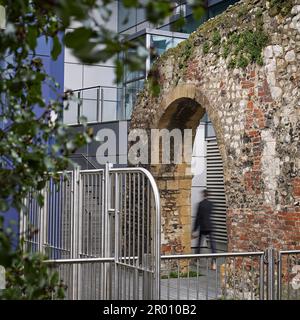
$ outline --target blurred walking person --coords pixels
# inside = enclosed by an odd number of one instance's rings
[[[213,226],[212,227],[211,217],[213,206],[212,202],[208,200],[208,193],[207,189],[202,191],[203,196],[203,200],[198,204],[197,214],[195,222],[193,228],[193,238],[198,237],[198,243],[196,253],[199,254],[201,250],[201,244],[204,237],[208,237],[209,239],[211,250],[212,253],[216,253],[216,246],[215,241],[212,236]],[[215,271],[216,267],[215,259],[212,259],[212,269]]]

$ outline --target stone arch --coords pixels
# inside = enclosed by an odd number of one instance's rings
[[[155,178],[161,193],[162,209],[162,254],[190,253],[191,247],[191,197],[192,175],[190,170],[191,160],[187,160],[180,164],[163,164],[151,165],[151,170]],[[192,129],[192,142],[194,142],[196,131],[200,121],[206,112],[211,116],[214,127],[218,129],[216,132],[218,143],[222,147],[223,136],[218,116],[211,111],[208,98],[193,84],[181,84],[167,92],[159,106],[159,110],[149,125],[149,128],[158,129],[168,129],[171,133],[173,129],[178,129],[182,130],[182,138],[184,135],[184,129]],[[225,148],[220,147],[223,163],[226,158]],[[160,152],[163,147],[160,145]]]
[[[186,40],[160,57],[153,67],[153,73],[160,89],[159,95],[155,96],[148,85],[139,96],[132,115],[131,128],[155,129],[172,124],[174,113],[179,104],[189,100],[193,109],[193,101],[206,110],[214,125],[224,165],[224,181],[228,209],[227,214],[228,247],[229,251],[245,251],[263,250],[270,246],[282,249],[300,249],[300,184],[299,137],[300,127],[299,104],[300,45],[299,36],[300,11],[299,0],[288,0],[283,10],[273,5],[267,6],[264,0],[243,0],[220,15],[204,24]],[[149,166],[164,192],[174,190],[173,199],[180,186],[188,183],[174,179],[173,183],[164,181],[164,175],[168,174],[167,170],[159,172],[156,166]],[[236,56],[235,40],[244,36],[250,41],[259,37],[263,46],[255,48],[255,60],[252,52],[244,51],[241,56]],[[189,241],[183,234],[177,245],[180,252],[184,251],[188,245]],[[192,126],[198,116],[189,120],[182,121],[184,126]],[[173,172],[180,173],[179,167]],[[185,236],[191,237],[188,230]]]

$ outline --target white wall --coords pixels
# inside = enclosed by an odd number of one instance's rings
[[[67,48],[65,48],[65,55],[64,72],[65,76],[64,81],[64,88],[74,90],[88,87],[93,86],[115,86],[114,81],[114,70],[113,61],[107,61],[106,63],[102,63],[91,65],[86,65],[79,62],[73,55],[71,51]],[[117,0],[111,5],[112,15],[110,20],[108,23],[102,21],[99,13],[95,12],[95,16],[96,20],[100,23],[104,23],[106,27],[110,29],[115,32],[117,32]],[[74,23],[73,29],[80,25]],[[71,29],[66,31],[67,32],[73,30]]]
[[[70,49],[65,48],[64,75],[64,90],[75,90],[85,88],[98,86],[107,87],[115,87],[115,69],[113,60],[109,60],[104,63],[100,63],[89,65],[81,63],[72,53]],[[103,112],[101,112],[103,121],[108,120],[116,119],[117,112],[116,108],[117,94],[117,90],[108,89],[104,88],[103,91]],[[88,121],[97,121],[97,91],[95,88],[94,90],[84,91],[82,105],[83,115],[87,116]],[[110,5],[112,14],[109,22],[104,22],[101,17],[100,13],[95,11],[94,16],[100,25],[102,22],[106,27],[114,32],[117,32],[118,20],[118,3],[116,1]],[[64,111],[64,123],[71,124],[77,123],[77,109],[78,107],[76,103],[71,103],[69,109]],[[73,23],[72,28],[65,31],[69,32],[81,25],[77,23]]]

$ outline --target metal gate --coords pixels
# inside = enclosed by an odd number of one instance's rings
[[[26,201],[27,212],[22,214],[21,225],[21,234],[24,235],[26,250],[46,253],[52,266],[59,271],[60,276],[67,288],[67,299],[158,299],[160,294],[160,208],[158,188],[151,174],[143,168],[113,168],[108,163],[104,169],[90,170],[76,170],[63,173],[56,179],[52,179],[47,185],[44,191],[45,202],[43,207],[39,206],[36,200],[30,195]]]

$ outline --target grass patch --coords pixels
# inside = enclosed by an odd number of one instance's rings
[[[197,271],[181,272],[172,271],[168,274],[170,275],[163,275],[162,274],[161,279],[176,278],[194,278],[198,276],[198,277],[203,275],[201,273],[197,273]]]

